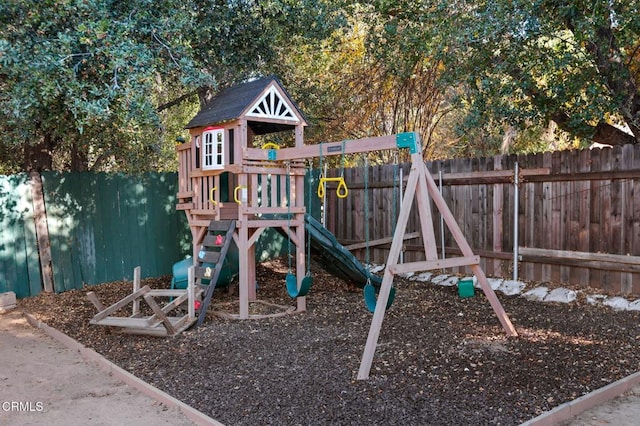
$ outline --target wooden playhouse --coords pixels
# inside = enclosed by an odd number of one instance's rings
[[[300,284],[305,274],[304,237],[304,189],[306,168],[304,160],[276,160],[275,143],[265,146],[266,158],[257,160],[247,155],[250,150],[263,148],[253,146],[256,136],[288,131],[292,133],[293,147],[302,147],[304,128],[307,124],[305,117],[276,77],[266,77],[240,84],[222,91],[187,124],[190,135],[190,141],[177,146],[179,162],[179,184],[177,209],[185,212],[193,238],[193,257],[197,259],[211,221],[235,220],[236,226],[234,237],[239,255],[240,318],[249,318],[249,300],[256,300],[255,243],[264,230],[271,227],[280,227],[287,233],[296,248],[295,274]],[[305,310],[305,297],[298,297],[297,310]]]

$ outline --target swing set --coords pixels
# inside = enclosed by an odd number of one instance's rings
[[[380,290],[376,297],[376,289],[368,283],[365,287],[365,298],[367,305],[374,313],[360,367],[358,374],[358,380],[368,378],[385,312],[393,300],[395,293],[393,279],[395,275],[400,274],[467,266],[472,270],[507,335],[512,336],[517,335],[516,331],[490,285],[480,265],[479,256],[474,254],[437,187],[422,158],[421,144],[417,133],[404,133],[396,135],[324,144],[320,145],[320,156],[369,152],[374,150],[395,149],[408,149],[411,155],[411,168],[395,228]],[[411,209],[415,200],[417,204],[420,222],[420,233],[423,243],[425,260],[414,262],[400,263],[399,259]],[[439,211],[462,253],[462,257],[438,259],[431,207],[432,202]],[[278,150],[276,159],[285,161],[297,158],[308,158],[312,153],[308,147],[301,148],[285,148]],[[264,158],[264,153],[247,149],[247,157],[258,159]],[[368,212],[368,173],[365,177],[365,216]],[[337,181],[344,186],[343,193],[349,191],[342,175]],[[324,186],[331,180],[321,180],[319,185]],[[365,164],[366,174],[369,164]],[[368,260],[368,243],[367,245],[367,264]],[[368,227],[368,216],[365,223]],[[365,233],[368,240],[368,229]]]
[[[364,288],[366,304],[374,313],[358,376],[361,380],[368,376],[384,315],[394,296],[393,277],[398,274],[466,266],[471,268],[507,335],[517,334],[479,265],[479,258],[472,251],[424,164],[419,136],[415,132],[310,145],[304,145],[304,127],[308,125],[305,117],[275,76],[245,82],[222,91],[187,124],[192,140],[176,146],[179,159],[177,209],[185,212],[192,235],[194,264],[213,223],[226,221],[235,225],[229,232],[238,250],[239,276],[239,319],[250,319],[249,303],[256,300],[256,242],[266,228],[282,229],[289,244],[288,269],[285,280],[288,293],[296,299],[296,311],[306,311],[306,297],[312,284],[309,260],[310,255],[309,233],[305,231],[306,218],[305,191],[310,198],[313,191],[309,182],[305,183],[308,163],[319,156],[320,163],[328,156],[341,155],[340,177],[321,176],[315,193],[321,198],[325,196],[329,185],[335,185],[337,198],[348,198],[349,189],[344,177],[345,156],[383,150],[408,150],[411,155],[411,169],[399,211],[383,278],[373,277],[367,268],[367,277],[377,279],[375,287],[368,278]],[[424,261],[403,263],[399,261],[409,216],[414,200],[418,206],[421,236],[424,246]],[[462,253],[462,257],[438,259],[431,212],[432,204],[439,210]],[[283,147],[272,144],[254,147],[254,136],[292,130],[294,137],[293,146]],[[366,229],[367,265],[369,260],[369,233]],[[365,193],[368,205],[368,175]]]

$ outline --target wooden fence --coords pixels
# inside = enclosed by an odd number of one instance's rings
[[[475,159],[462,159],[428,162],[436,183],[441,176],[443,195],[474,251],[482,257],[482,265],[489,276],[512,278],[515,266],[519,279],[547,282],[560,282],[600,288],[608,292],[626,294],[640,294],[640,146],[629,145],[620,147],[577,151],[568,151],[522,156],[499,156]],[[367,249],[361,248],[369,242],[369,260],[378,263],[385,263],[400,200],[399,182],[401,170],[406,179],[410,164],[373,166],[368,170],[368,200],[365,200],[365,169],[346,169],[344,173],[350,195],[344,199],[337,198],[334,190],[329,192],[326,207],[326,226],[344,244],[358,249],[358,256],[365,261]],[[423,252],[420,238],[406,240],[403,255],[409,261],[421,260],[419,252]],[[444,231],[445,256],[450,257],[459,254],[451,235]],[[406,232],[417,231],[417,212],[413,212]],[[440,217],[434,214],[435,235],[440,236]],[[518,192],[514,186],[516,162],[518,166]],[[514,262],[514,243],[517,229],[517,262]],[[328,174],[335,177],[339,171],[333,170]],[[517,203],[517,228],[514,220]],[[366,219],[370,233],[366,236]],[[438,253],[442,252],[442,244],[438,244]]]

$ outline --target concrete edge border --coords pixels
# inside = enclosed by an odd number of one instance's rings
[[[594,407],[624,394],[640,383],[640,372],[637,372],[587,394],[573,400],[560,405],[526,422],[521,424],[521,426],[551,426],[572,419],[576,416]]]
[[[111,362],[96,352],[56,329],[37,319],[32,315],[25,312],[21,312],[32,326],[41,330],[46,334],[71,350],[76,351],[87,361],[94,363],[103,370],[111,374],[117,379],[134,388],[150,398],[171,408],[177,409],[190,420],[198,425],[207,426],[224,426],[224,425],[201,412],[142,380]]]

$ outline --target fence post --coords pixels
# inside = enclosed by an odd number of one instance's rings
[[[38,250],[43,287],[45,292],[53,292],[54,287],[52,265],[52,260],[46,212],[41,176],[37,171],[30,174],[31,180],[31,187],[34,209],[34,215],[36,234],[38,245]]]
[[[442,259],[446,259],[445,237],[444,222],[444,218],[441,212],[440,211],[439,217],[440,215],[440,223],[441,245],[441,253]],[[442,170],[439,170],[439,191],[442,196],[443,193],[443,177]]]
[[[519,219],[519,168],[518,163],[516,160],[514,167],[514,223],[513,227],[514,231],[513,244],[513,280],[516,281],[518,280],[518,248],[519,240],[518,242],[519,224]]]

